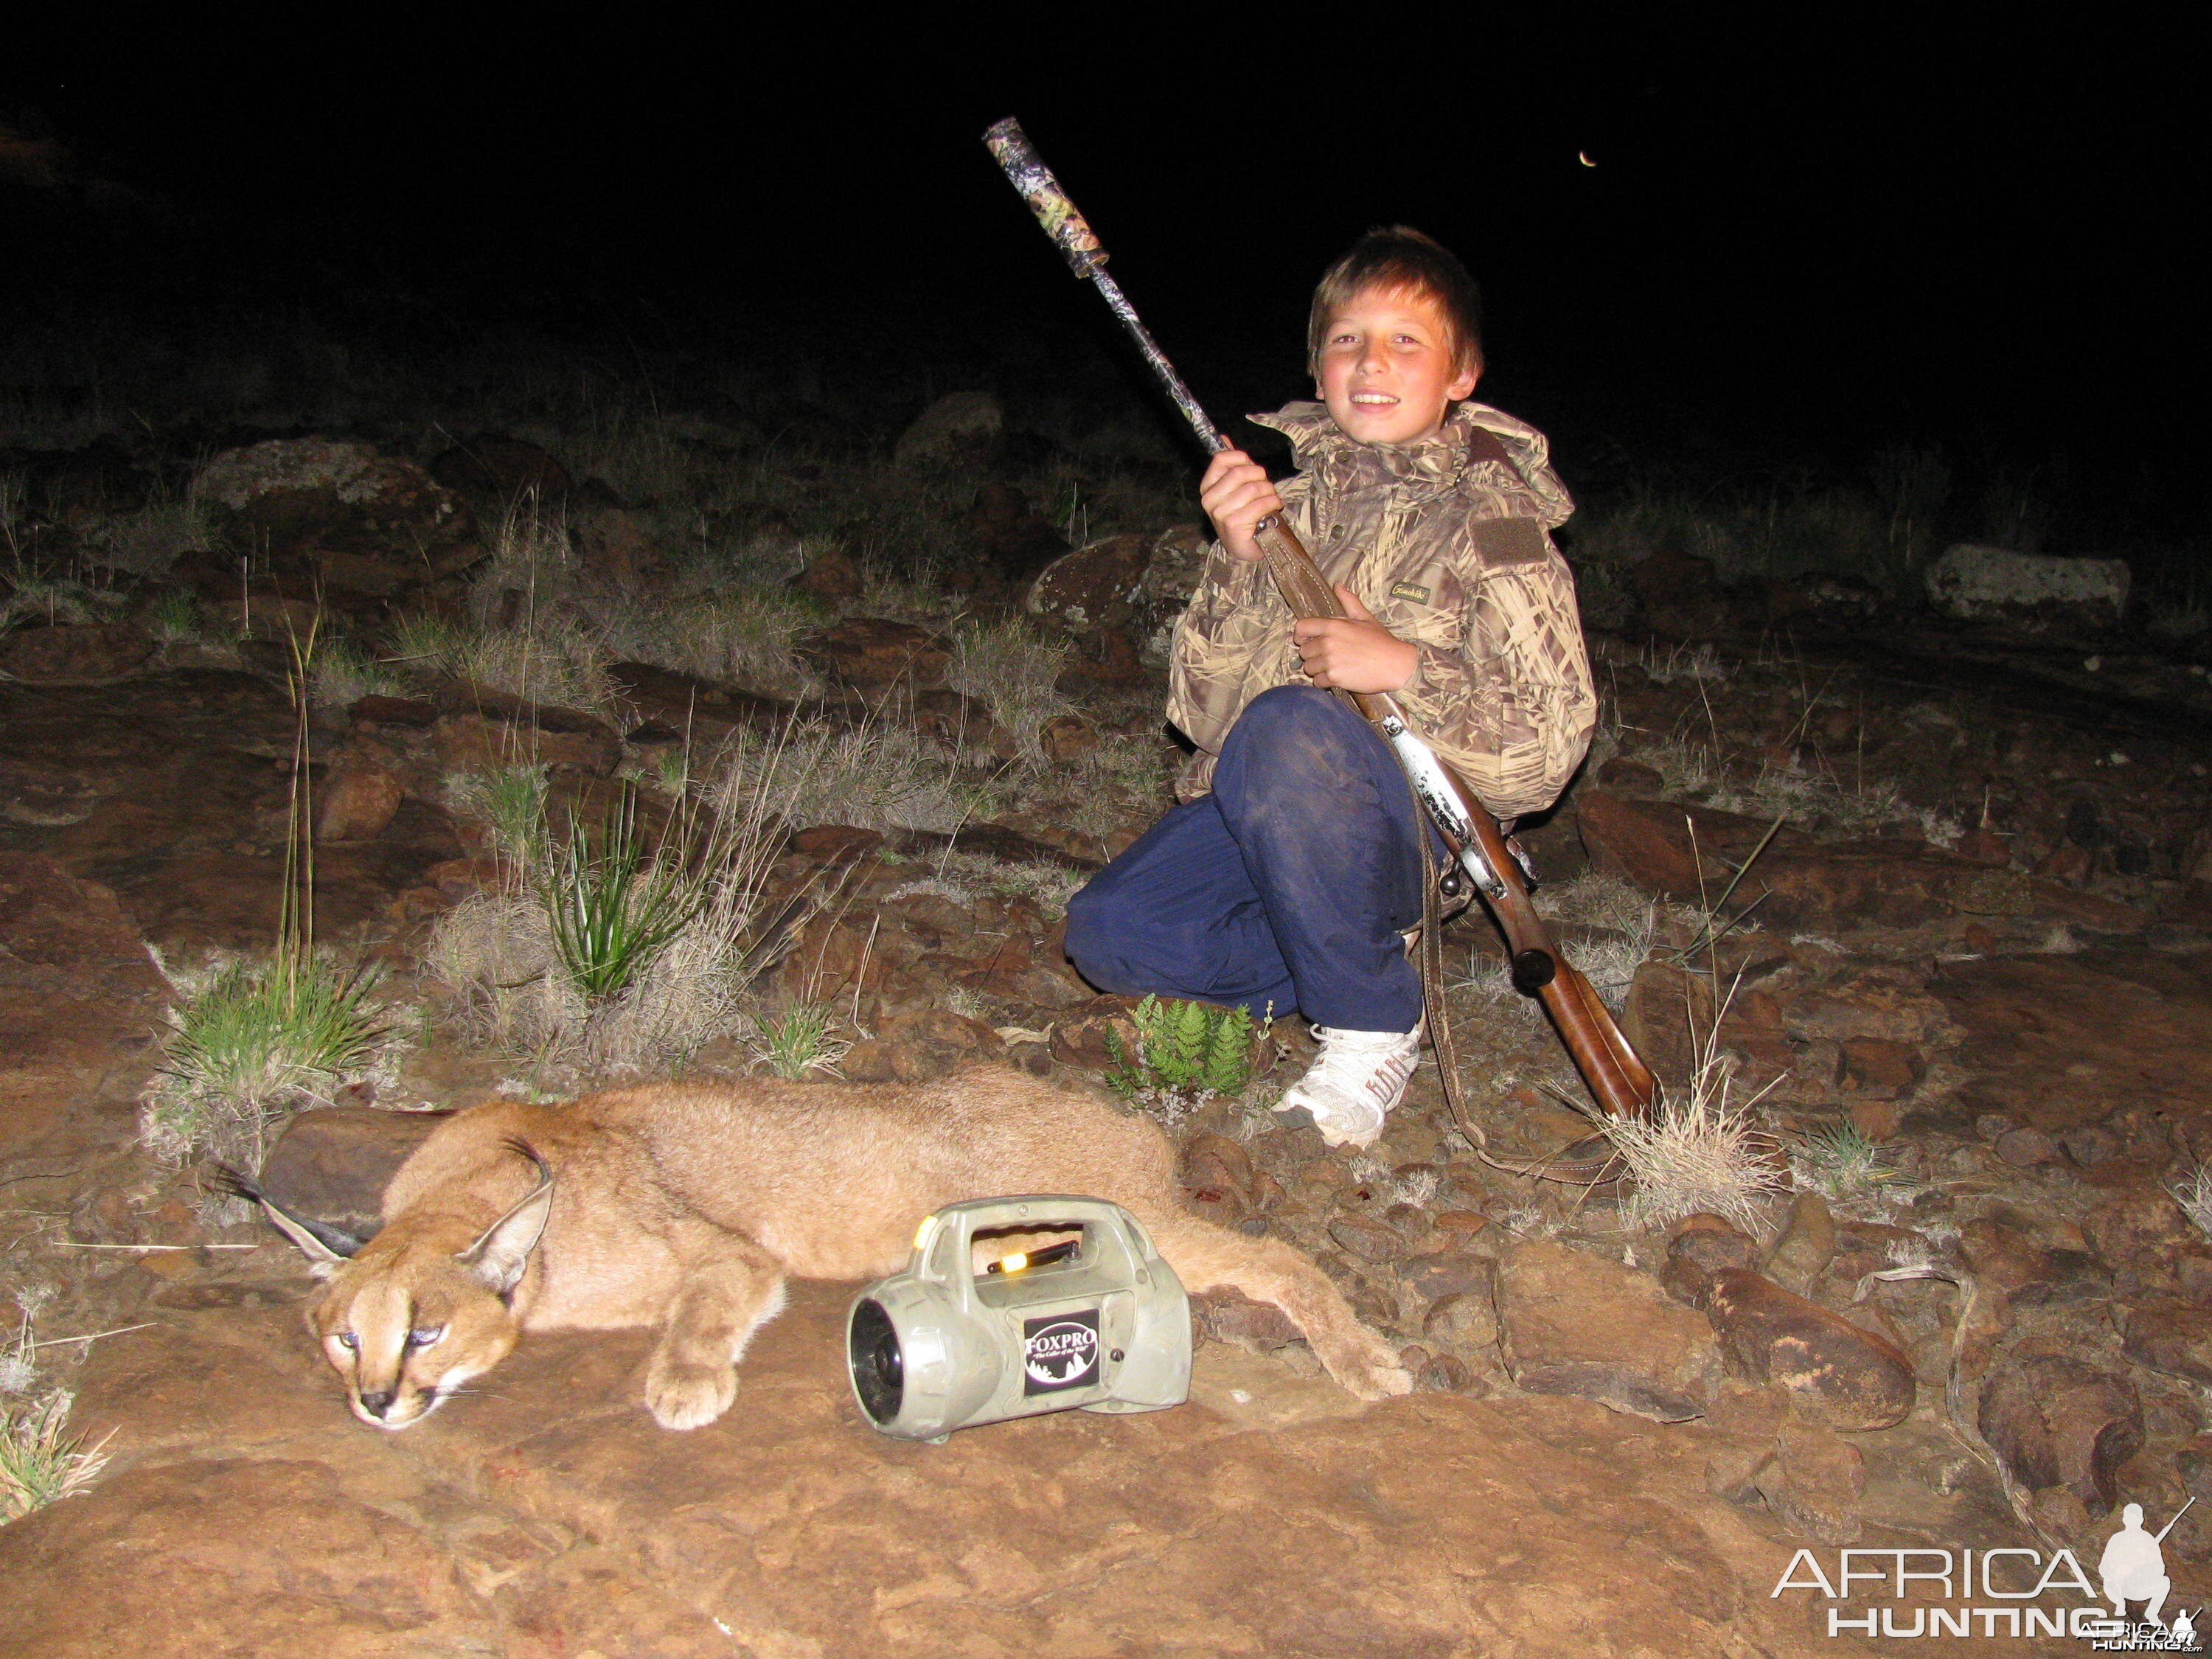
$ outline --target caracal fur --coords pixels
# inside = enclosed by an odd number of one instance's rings
[[[1156,1124],[1008,1068],[976,1066],[929,1084],[664,1083],[615,1090],[554,1105],[498,1100],[460,1113],[435,1130],[392,1179],[381,1203],[385,1226],[351,1257],[339,1256],[270,1206],[271,1214],[329,1279],[307,1319],[362,1420],[390,1430],[410,1425],[505,1358],[525,1331],[656,1328],[661,1332],[645,1372],[645,1403],[662,1426],[684,1430],[715,1421],[733,1403],[737,1364],[756,1330],[783,1307],[786,1279],[862,1281],[902,1267],[920,1219],[954,1201],[1033,1192],[1103,1196],[1134,1213],[1191,1292],[1228,1287],[1279,1307],[1299,1327],[1332,1377],[1362,1399],[1407,1393],[1411,1380],[1385,1340],[1361,1325],[1334,1285],[1311,1261],[1280,1241],[1238,1235],[1182,1212],[1170,1146]]]

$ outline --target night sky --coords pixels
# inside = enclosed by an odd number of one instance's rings
[[[1195,13],[1172,31],[1114,12],[1024,57],[1004,33],[968,21],[872,36],[849,20],[813,34],[765,33],[757,20],[625,14],[571,38],[546,16],[495,40],[458,21],[286,19],[282,29],[20,40],[0,65],[0,120],[43,122],[95,173],[161,200],[195,235],[155,272],[77,252],[5,276],[21,305],[129,303],[135,286],[182,307],[211,289],[310,307],[340,289],[407,291],[453,318],[537,316],[578,328],[619,314],[839,362],[891,352],[981,381],[1011,360],[1115,349],[1095,301],[1070,280],[977,143],[990,120],[1017,113],[1113,251],[1116,273],[1205,398],[1225,413],[1297,396],[1303,307],[1318,269],[1366,225],[1405,220],[1461,250],[1485,285],[1492,371],[1484,395],[1583,447],[1847,459],[1899,440],[2074,456],[2076,466],[2154,462],[2169,489],[2196,491],[2207,342],[2200,228],[2207,155],[2191,48],[2157,35],[1978,30],[1887,9],[1807,27],[1702,35],[1590,19],[1540,30],[1358,12],[1303,36],[1270,14]]]

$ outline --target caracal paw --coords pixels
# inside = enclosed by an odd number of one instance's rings
[[[734,1368],[729,1364],[681,1361],[656,1356],[647,1375],[645,1391],[647,1406],[660,1427],[672,1430],[688,1430],[712,1424],[727,1411],[737,1395],[737,1380]]]

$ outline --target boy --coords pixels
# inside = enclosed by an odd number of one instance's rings
[[[1494,813],[1518,816],[1549,806],[1582,761],[1595,721],[1595,700],[1570,572],[1547,534],[1573,511],[1539,432],[1469,398],[1481,373],[1477,289],[1459,260],[1425,236],[1402,227],[1370,232],[1323,276],[1310,311],[1310,363],[1320,399],[1253,418],[1290,436],[1299,474],[1278,487],[1241,451],[1215,455],[1200,494],[1219,539],[1174,636],[1168,714],[1198,749],[1177,784],[1178,805],[1070,902],[1066,951],[1084,976],[1106,989],[1299,1012],[1314,1024],[1319,1054],[1277,1109],[1304,1109],[1330,1144],[1371,1145],[1406,1090],[1420,1041],[1421,988],[1401,936],[1421,920],[1419,835],[1429,834],[1386,743],[1333,691],[1387,692]],[[1266,573],[1254,530],[1272,514],[1284,513],[1344,602],[1345,619],[1292,618]]]

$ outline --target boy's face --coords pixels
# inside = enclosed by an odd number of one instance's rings
[[[1363,289],[1330,314],[1323,331],[1316,366],[1319,394],[1339,428],[1358,442],[1402,445],[1431,436],[1440,428],[1451,404],[1471,394],[1480,371],[1461,368],[1452,356],[1441,309],[1431,297],[1418,291]]]

